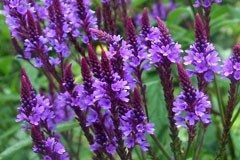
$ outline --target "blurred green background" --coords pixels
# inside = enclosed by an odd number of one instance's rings
[[[33,84],[36,89],[43,88],[47,89],[47,82],[41,73],[40,73],[22,60],[16,58],[16,52],[11,45],[10,34],[3,15],[0,13],[0,160],[38,160],[39,158],[32,150],[31,139],[29,133],[21,129],[21,124],[16,123],[15,119],[17,112],[17,107],[19,106],[20,70],[21,66],[25,67]],[[222,59],[226,59],[231,53],[231,48],[235,43],[240,42],[240,1],[234,0],[223,0],[222,5],[214,5],[211,14],[211,40],[214,44]],[[166,108],[165,108],[160,82],[155,71],[150,71],[144,74],[144,81],[147,86],[147,91],[148,103],[150,111],[150,120],[156,123],[156,135],[164,146],[170,153],[170,142]],[[169,14],[166,23],[169,28],[174,40],[182,44],[183,49],[187,49],[190,44],[194,42],[194,34],[193,29],[194,15],[186,0],[177,0],[177,8]],[[90,160],[91,158],[88,144],[82,135],[80,129],[77,123],[74,121],[59,125],[57,131],[63,134],[68,134],[68,136],[73,136],[73,141],[69,142],[63,141],[69,151],[78,149],[76,144],[81,143],[80,154],[80,160]],[[212,115],[213,123],[208,128],[201,155],[201,159],[206,160],[213,159],[218,146],[218,141],[222,128],[219,115]],[[240,117],[237,117],[231,131],[230,145],[227,146],[228,153],[234,154],[231,159],[240,160]],[[141,13],[144,7],[152,8],[153,1],[147,0],[133,0],[131,5],[129,5],[129,14]],[[225,105],[227,102],[228,81],[217,77],[218,81],[218,86]],[[213,108],[218,112],[218,106],[215,86],[210,84],[209,94],[213,104]],[[183,148],[186,144],[187,140],[185,129],[180,129],[180,137],[183,141]],[[176,88],[175,92],[176,96],[180,91],[177,78],[175,72],[174,83]],[[154,152],[163,160],[161,153],[152,142]],[[80,72],[76,65],[73,72],[78,76]],[[235,110],[234,117],[237,113],[237,110],[240,108],[238,104]],[[138,151],[136,151],[133,159],[138,159],[137,156]],[[2,10],[2,3],[0,7]]]

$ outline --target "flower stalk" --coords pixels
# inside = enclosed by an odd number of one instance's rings
[[[230,79],[229,97],[227,105],[224,111],[224,115],[223,130],[219,146],[219,149],[216,158],[216,160],[220,160],[224,154],[225,152],[225,147],[229,139],[231,126],[232,126],[232,117],[234,109],[236,104],[237,92],[237,85],[240,79],[239,69],[240,59],[240,44],[236,44],[233,48],[233,56],[228,59],[224,62],[223,69],[223,75],[229,79]]]

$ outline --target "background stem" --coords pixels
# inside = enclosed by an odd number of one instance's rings
[[[171,160],[171,158],[169,154],[167,152],[162,145],[155,136],[156,135],[151,135],[152,138],[158,147],[166,157],[168,160]]]

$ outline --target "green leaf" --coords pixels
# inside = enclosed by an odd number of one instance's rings
[[[5,75],[10,74],[12,66],[13,58],[14,57],[8,56],[4,56],[6,57],[1,57],[0,62],[0,74],[1,72]]]
[[[133,0],[131,6],[133,9],[136,9],[147,1],[143,0]]]
[[[21,127],[20,125],[18,125],[11,127],[11,128],[4,132],[5,133],[0,136],[0,141],[5,138],[6,138],[11,135],[17,132]]]
[[[31,139],[25,139],[20,141],[19,141],[13,145],[7,148],[1,153],[0,154],[0,160],[4,160],[3,159],[8,157],[9,156],[13,154],[19,150],[21,150],[23,148],[31,145]]]
[[[170,24],[170,23],[173,24],[178,24],[182,22],[182,21],[188,19],[186,18],[191,18],[193,21],[194,17],[190,8],[191,7],[180,7],[176,9],[169,14],[167,19],[167,23]]]
[[[211,27],[211,34],[213,35],[219,31],[221,29],[219,28],[227,27],[231,27],[229,26],[234,25],[238,26],[240,23],[240,19],[230,19],[226,20],[226,19],[218,23]]]
[[[79,127],[79,124],[75,121],[70,121],[72,122],[68,122],[62,123],[58,125],[56,130],[57,132],[61,132],[69,130],[73,128]]]
[[[0,94],[1,100],[1,102],[12,101],[19,101],[20,99],[19,95],[9,94]]]

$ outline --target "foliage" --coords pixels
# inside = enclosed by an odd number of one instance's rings
[[[41,158],[37,155],[33,153],[30,133],[21,129],[21,124],[15,122],[17,112],[17,108],[20,104],[20,68],[23,67],[25,68],[35,89],[39,89],[48,90],[47,80],[39,71],[23,60],[18,58],[16,52],[11,43],[10,34],[3,15],[0,15],[0,107],[0,160],[17,160],[26,159],[37,160]],[[213,5],[211,16],[211,22],[210,26],[211,32],[211,42],[214,44],[222,59],[230,57],[232,45],[240,41],[240,2],[233,0],[223,0],[221,6]],[[168,153],[171,152],[168,126],[169,122],[162,89],[158,75],[155,70],[150,70],[143,75],[143,80],[147,87],[147,98],[149,109],[150,121],[155,122],[155,134]],[[167,27],[168,27],[174,40],[180,43],[185,51],[194,41],[194,31],[193,27],[194,21],[194,14],[187,1],[177,1],[177,8],[171,12],[166,20]],[[73,121],[64,123],[57,126],[57,132],[73,138],[70,142],[63,139],[63,142],[69,152],[70,153],[79,149],[79,159],[90,160],[92,154],[89,149],[89,145],[75,119]],[[219,115],[212,114],[213,125],[208,126],[201,154],[201,159],[213,159],[218,148],[219,138],[221,136],[222,128],[221,119]],[[225,159],[234,160],[240,159],[240,136],[240,119],[238,115],[231,129],[230,142],[227,146],[227,153]],[[212,106],[215,111],[219,113],[218,92],[223,100],[223,106],[226,106],[228,98],[229,81],[218,76],[217,75],[218,91],[213,83],[210,85],[209,94],[213,104]],[[152,8],[153,3],[146,0],[132,0],[129,13],[133,16],[138,13],[142,13],[144,7]],[[174,68],[174,79],[175,97],[180,94],[181,89],[178,82],[176,68]],[[80,67],[76,62],[73,62],[73,71],[77,81],[81,82]],[[164,156],[152,140],[148,137],[153,147],[153,151],[159,159],[164,159]],[[187,145],[187,134],[185,129],[180,129],[180,138],[183,143],[185,149]],[[141,155],[139,148],[135,148],[133,156],[133,159],[140,159]],[[193,148],[189,155],[192,157],[194,156],[194,150],[200,142],[200,136],[193,145]],[[235,117],[240,109],[239,99],[233,117]],[[99,1],[95,0],[93,4],[93,8],[97,8]],[[195,87],[198,81],[193,78]],[[150,155],[146,154],[147,159],[151,159]],[[201,133],[201,128],[196,131]],[[77,146],[81,144],[80,150]],[[73,48],[71,52],[76,52]],[[150,21],[154,24],[156,21]],[[165,0],[166,4],[169,1]],[[119,29],[120,33],[123,30]]]

